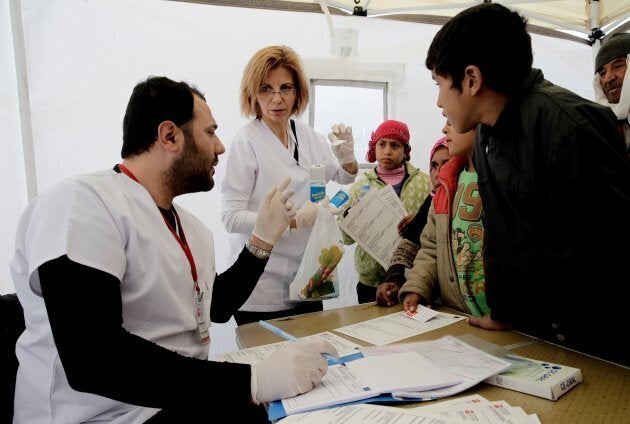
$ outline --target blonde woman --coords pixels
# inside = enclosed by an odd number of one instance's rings
[[[225,179],[222,184],[222,221],[230,236],[230,259],[237,257],[255,222],[257,210],[266,191],[287,177],[291,178],[297,215],[290,223],[290,229],[276,243],[266,268],[251,296],[234,316],[238,325],[260,320],[322,310],[322,302],[297,302],[289,300],[289,287],[299,267],[316,215],[316,208],[308,201],[311,165],[320,164],[325,166],[325,181],[334,180],[344,185],[353,182],[359,168],[354,155],[354,144],[350,127],[334,126],[329,138],[347,140],[333,145],[307,125],[291,118],[300,116],[307,107],[309,99],[309,86],[299,57],[294,50],[285,46],[270,46],[257,51],[246,66],[242,79],[240,91],[241,112],[252,120],[236,133],[228,153]]]

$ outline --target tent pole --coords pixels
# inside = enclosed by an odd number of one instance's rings
[[[605,35],[601,29],[599,23],[600,16],[599,9],[599,0],[589,0],[589,12],[591,32],[589,39],[592,47],[592,51],[593,63],[595,63],[595,58],[601,44],[601,40]]]
[[[20,0],[10,0],[10,11],[17,84],[18,99],[20,116],[22,143],[28,201],[32,200],[37,194],[37,182],[34,151],[30,101],[28,86],[28,78],[25,49],[24,33]]]

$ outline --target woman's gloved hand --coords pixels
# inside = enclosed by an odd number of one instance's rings
[[[287,188],[290,182],[290,178],[286,177],[282,182],[268,190],[265,194],[258,211],[254,228],[252,234],[261,240],[271,245],[274,245],[287,228],[291,220],[296,214],[291,198],[295,192],[291,188]]]
[[[320,202],[314,203],[309,200],[308,199],[297,212],[295,216],[295,228],[297,229],[309,227],[313,226],[316,221],[320,204],[334,215],[341,213],[345,209],[341,208],[337,208],[330,204],[328,196],[325,196]]]
[[[332,150],[341,165],[352,163],[356,161],[354,153],[354,143],[351,126],[346,126],[342,123],[331,126],[332,132],[327,135],[331,143]]]

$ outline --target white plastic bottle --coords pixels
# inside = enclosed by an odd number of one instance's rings
[[[325,170],[325,165],[316,164],[311,166],[310,173],[310,201],[315,203],[320,201],[325,198],[326,193]]]
[[[359,193],[359,200],[361,200],[370,189],[372,187],[367,183],[366,183],[362,185],[361,190]]]
[[[330,199],[330,204],[338,208],[342,206],[347,202],[349,198],[349,194],[348,189],[344,186]]]

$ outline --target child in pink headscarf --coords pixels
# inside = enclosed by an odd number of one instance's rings
[[[463,134],[458,134],[448,120],[443,129],[452,158],[441,168],[438,176],[440,184],[429,209],[426,225],[418,240],[420,247],[415,256],[405,282],[398,291],[398,299],[402,304],[405,311],[415,310],[418,305],[431,306],[437,302],[452,309],[477,317],[488,316],[490,310],[486,298],[484,264],[483,260],[484,224],[481,218],[483,209],[482,200],[479,192],[477,172],[472,157],[476,133],[475,129]]]
[[[428,213],[432,198],[440,184],[437,177],[440,169],[451,157],[445,136],[436,141],[430,152],[430,178],[432,186],[432,190],[416,214],[405,217],[398,225],[398,232],[403,236],[393,255],[392,260],[382,281],[377,287],[376,296],[376,303],[382,306],[391,306],[397,303],[399,289],[405,282],[405,269],[411,268],[416,254],[420,247],[418,243],[422,230],[426,223]]]
[[[410,137],[407,125],[397,120],[386,120],[372,133],[366,158],[369,163],[378,162],[374,168],[357,177],[350,189],[349,205],[356,203],[364,191],[364,187],[368,186],[372,189],[379,189],[387,185],[391,185],[400,198],[403,205],[407,211],[417,211],[430,193],[431,189],[430,177],[409,163],[411,147],[409,143]],[[355,267],[359,275],[359,281],[356,287],[359,303],[373,302],[376,297],[376,286],[381,282],[385,275],[385,269],[359,245],[355,252]],[[344,233],[344,244],[353,244],[354,240]]]

